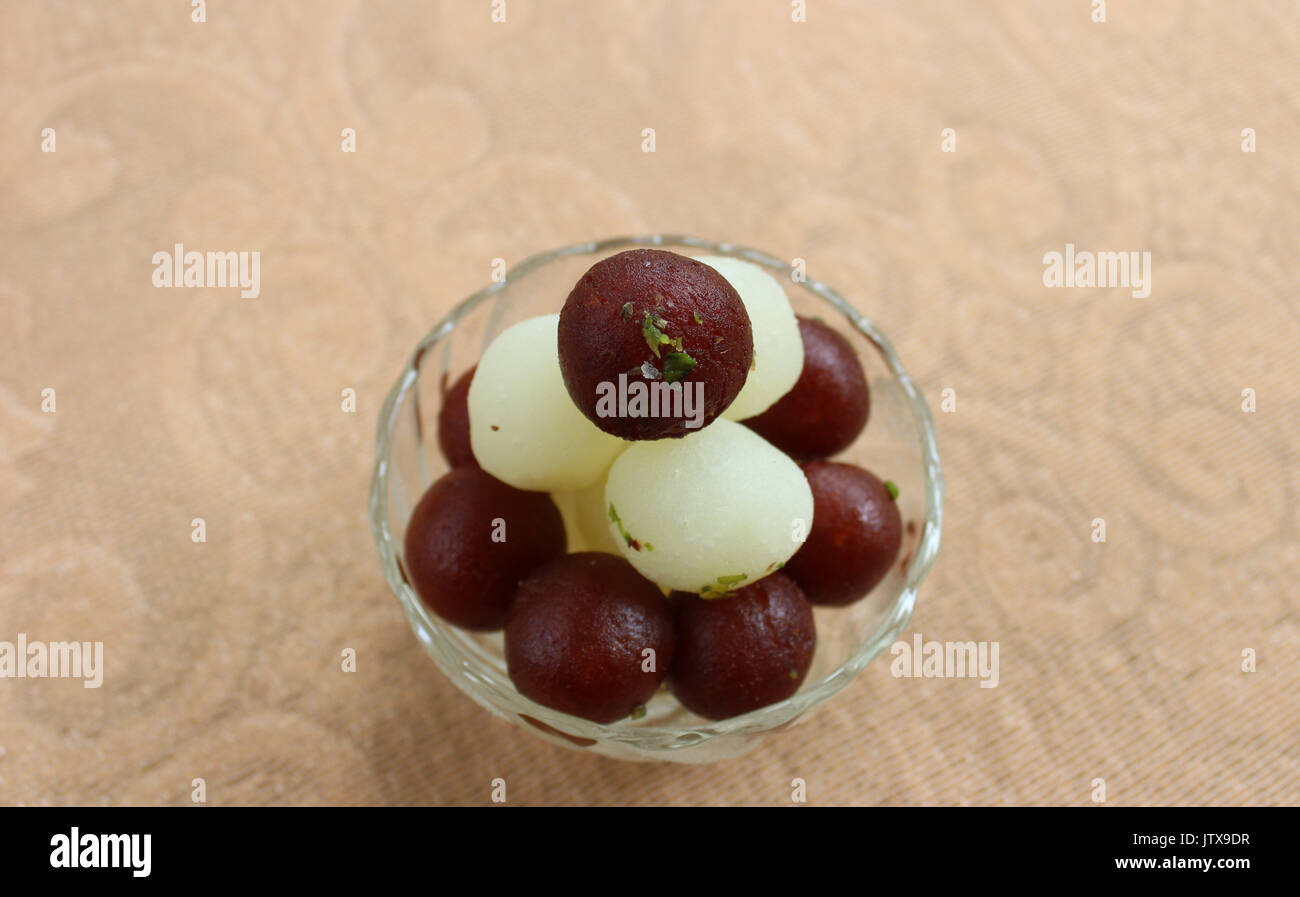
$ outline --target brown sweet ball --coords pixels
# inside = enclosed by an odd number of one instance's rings
[[[648,701],[665,677],[673,654],[673,624],[663,593],[621,557],[596,551],[566,555],[541,567],[521,583],[506,620],[504,640],[508,674],[520,693],[544,706],[600,723],[610,723],[634,714]]]
[[[751,322],[739,294],[716,269],[693,259],[663,250],[635,249],[617,254],[594,264],[576,284],[561,310],[558,332],[560,367],[569,394],[579,409],[602,430],[631,441],[685,436],[706,426],[728,407],[744,385],[754,359]],[[680,399],[665,400],[673,383],[682,385]],[[643,404],[638,404],[637,393],[647,396]],[[651,405],[652,393],[660,398]]]
[[[411,582],[425,604],[446,621],[469,630],[500,630],[519,582],[538,566],[565,553],[566,537],[560,512],[548,495],[514,489],[475,467],[454,468],[431,485],[413,511],[405,536],[405,567]]]
[[[464,372],[444,394],[438,420],[438,439],[440,448],[449,465],[454,468],[464,466],[479,467],[471,448],[468,403],[468,392],[476,366]]]
[[[721,720],[784,700],[796,692],[806,675],[813,659],[816,637],[812,607],[797,584],[780,573],[775,573],[723,597],[708,599],[684,592],[675,592],[670,596],[675,618],[675,647],[669,687],[686,708],[708,719]]]
[[[803,470],[812,491],[814,503],[813,522],[806,541],[785,566],[782,571],[799,584],[811,602],[823,605],[848,605],[865,596],[883,579],[897,555],[902,541],[902,521],[895,499],[896,491],[869,472],[853,465],[816,460],[804,466]]]
[[[855,351],[846,338],[822,321],[799,317],[798,322],[804,348],[804,361],[800,377],[790,391],[764,412],[742,422],[798,461],[826,458],[850,446],[866,425],[870,408],[869,389],[864,371]]]

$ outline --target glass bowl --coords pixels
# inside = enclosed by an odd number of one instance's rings
[[[838,293],[815,280],[796,278],[792,266],[768,254],[728,244],[677,235],[647,235],[583,243],[535,255],[509,269],[507,277],[465,298],[419,343],[386,398],[378,418],[375,465],[369,503],[372,530],[386,578],[424,649],[451,680],[484,708],[559,745],[625,759],[708,762],[738,755],[755,745],[762,735],[784,729],[844,688],[865,665],[895,640],[910,618],[919,585],[932,565],[940,543],[943,483],[931,413],[884,336]],[[859,465],[898,485],[905,537],[896,564],[867,597],[845,608],[816,608],[817,646],[812,666],[799,692],[782,702],[719,722],[704,720],[681,707],[664,687],[656,693],[643,717],[602,725],[543,707],[517,693],[506,672],[501,634],[464,631],[441,620],[420,601],[404,571],[403,547],[406,524],[413,507],[429,485],[448,469],[437,445],[437,420],[444,388],[477,362],[487,344],[505,328],[530,317],[557,312],[581,275],[600,258],[636,246],[654,246],[689,255],[727,255],[757,263],[782,279],[796,314],[819,317],[845,335],[858,350],[871,387],[871,418],[857,442],[835,459]],[[587,548],[570,528],[569,551]]]

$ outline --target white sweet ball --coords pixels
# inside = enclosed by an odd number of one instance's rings
[[[768,272],[755,264],[736,258],[716,256],[703,256],[696,259],[718,271],[740,295],[750,319],[753,334],[754,364],[741,391],[721,416],[731,420],[742,420],[762,413],[789,391],[800,377],[803,364],[803,344],[796,318],[782,285]]]
[[[605,494],[606,478],[601,478],[594,483],[574,493],[575,511],[577,527],[587,546],[586,550],[619,554],[620,550],[614,534],[611,529]]]
[[[566,537],[567,552],[580,552],[590,550],[587,541],[580,530],[576,510],[576,498],[577,492],[568,490],[550,493],[550,497],[560,514]]]
[[[813,522],[813,498],[805,476],[791,459],[748,428],[731,420],[719,419],[697,433],[682,438],[634,442],[614,463],[605,486],[606,509],[612,505],[617,518],[608,524],[621,553],[647,578],[670,588],[713,595],[760,579],[787,561],[801,545]]]
[[[481,357],[468,393],[471,447],[482,469],[516,488],[534,491],[558,491],[582,488],[600,477],[623,446],[623,441],[598,429],[577,409],[567,391],[559,367],[557,342],[558,314],[536,317],[511,326],[492,341]]]
[[[578,490],[553,493],[552,497],[561,513],[569,539],[569,552],[592,551],[619,554],[619,549],[610,529],[605,494],[605,486],[608,473],[607,469],[592,483]],[[631,442],[620,442],[620,453]]]

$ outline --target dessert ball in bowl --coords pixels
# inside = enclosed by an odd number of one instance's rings
[[[706,763],[740,754],[831,698],[901,633],[939,546],[943,487],[931,413],[884,336],[841,294],[763,252],[690,237],[653,235],[584,243],[532,256],[509,269],[506,279],[467,297],[416,346],[379,412],[369,517],[384,573],[425,652],[467,695],[497,715],[561,746],[627,759]],[[637,387],[673,386],[676,405],[659,420],[635,410]],[[852,297],[867,309],[873,297]]]

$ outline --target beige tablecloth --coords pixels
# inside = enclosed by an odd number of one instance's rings
[[[106,678],[99,690],[71,680],[0,680],[0,803],[191,803],[200,777],[209,803],[488,803],[492,778],[506,778],[510,804],[791,804],[791,779],[805,778],[809,804],[1090,803],[1102,778],[1108,803],[1295,804],[1300,790],[1300,654],[1297,425],[1300,409],[1297,275],[1300,7],[1293,3],[1111,0],[1101,23],[1087,2],[807,2],[805,23],[790,2],[508,2],[498,24],[491,2],[209,2],[199,23],[185,2],[0,4],[0,638],[103,640]],[[1000,643],[1000,685],[985,690],[971,679],[896,679],[879,659],[824,711],[742,758],[716,767],[628,764],[559,749],[494,718],[458,693],[422,653],[380,575],[364,509],[377,407],[409,348],[454,301],[489,281],[491,263],[590,237],[660,230],[726,239],[807,260],[810,275],[847,289],[887,333],[936,410],[949,491],[942,550],[906,636]],[[175,246],[261,251],[261,296],[246,300],[229,288],[155,289],[152,254]],[[1151,252],[1151,289],[1044,287],[1043,255],[1064,249]],[[341,649],[356,649],[357,672],[339,671]],[[356,389],[356,413],[341,409],[342,390]]]

